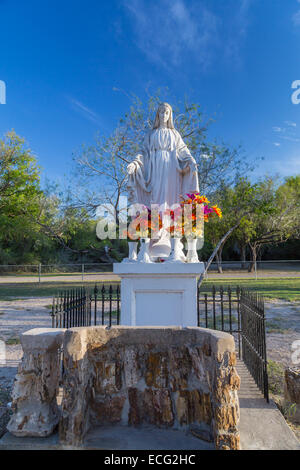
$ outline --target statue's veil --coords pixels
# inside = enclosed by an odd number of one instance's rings
[[[167,127],[171,129],[174,129],[173,116],[173,112],[172,108],[169,104],[164,102],[159,105],[157,110],[153,126],[153,129],[155,129],[159,128],[160,121],[159,116],[159,111],[163,106],[168,108],[170,111],[170,115],[169,119],[167,123]]]

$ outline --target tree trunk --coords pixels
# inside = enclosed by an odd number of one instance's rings
[[[224,243],[222,243],[219,249],[216,254],[216,259],[217,263],[218,273],[222,274],[223,273],[222,264],[222,253],[225,241]]]
[[[251,263],[249,265],[248,272],[249,272],[253,273],[255,269],[255,264],[257,260],[257,256],[258,246],[256,245],[251,245],[249,242],[249,246],[251,250],[251,254],[252,258]]]
[[[116,225],[119,229],[119,221],[120,223],[119,216],[119,197],[115,206],[115,209]],[[119,232],[116,241],[115,239],[116,248],[118,251],[119,253],[120,243],[120,236]]]
[[[217,267],[218,273],[222,273],[222,266],[219,252],[216,253],[216,257]]]
[[[199,289],[203,281],[205,275],[206,275],[211,264],[216,255],[217,251],[219,250],[220,246],[224,244],[233,231],[239,226],[241,220],[246,214],[245,212],[240,218],[236,224],[228,230],[228,231],[222,238],[217,245],[210,257],[206,265],[204,272],[202,272],[200,276],[197,284]]]
[[[246,263],[246,245],[244,244],[240,246],[241,252],[241,269],[245,269]]]

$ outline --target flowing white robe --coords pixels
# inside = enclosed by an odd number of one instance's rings
[[[128,198],[130,204],[143,204],[150,208],[152,204],[159,204],[162,210],[170,208],[175,204],[181,203],[182,198],[186,198],[186,193],[199,192],[198,178],[196,161],[192,156],[180,135],[175,129],[163,128],[153,130],[146,135],[142,152],[136,156],[133,162],[135,166],[135,170],[133,174],[129,175],[128,182]],[[169,235],[163,232],[159,240],[151,240],[150,253],[155,257],[165,257],[169,255],[170,249],[170,244]]]
[[[138,203],[147,205],[156,204],[163,205],[167,208],[180,201],[186,197],[186,193],[197,192],[199,191],[197,168],[195,160],[191,155],[180,135],[175,129],[163,128],[153,130],[146,136],[142,153],[136,156],[133,162],[135,166],[135,172],[129,176],[128,182],[129,204]]]

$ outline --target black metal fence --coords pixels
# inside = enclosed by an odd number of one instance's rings
[[[211,292],[207,293],[198,290],[198,326],[228,332],[234,336],[237,344],[239,358],[243,360],[253,378],[267,401],[269,401],[268,386],[266,344],[265,322],[264,305],[263,298],[256,293],[247,291],[238,287],[235,290],[230,287],[225,289],[221,287],[218,289],[213,285]]]
[[[265,323],[264,302],[262,297],[256,293],[248,292],[241,290],[240,304],[241,320],[242,352],[243,361],[260,389],[263,393],[265,398],[269,401],[267,365],[266,342]]]
[[[120,324],[120,285],[105,287],[104,283],[100,289],[96,284],[91,299],[93,302],[93,324],[95,325],[99,324],[103,325],[107,325]]]
[[[239,288],[233,289],[213,286],[210,292],[202,292],[200,287],[197,292],[198,318],[197,326],[228,332],[235,337],[239,356],[244,362],[255,381],[268,401],[268,386],[264,305],[262,297],[255,293],[249,292]],[[67,328],[79,326],[104,325],[120,325],[120,285],[110,285],[106,287],[103,283],[101,287],[95,286],[92,292],[84,287],[63,292],[54,297],[52,309],[52,327]]]
[[[68,328],[80,326],[91,326],[91,300],[89,291],[83,287],[78,288],[67,290],[63,292],[59,292],[53,299],[52,310],[51,314],[52,318],[52,328]]]
[[[213,285],[210,293],[201,292],[201,287],[198,291],[198,298],[197,302],[198,310],[198,326],[201,327],[224,331],[234,335],[237,338],[239,357],[241,357],[241,328],[240,305],[240,300],[241,290],[238,286],[236,289],[232,289],[229,285],[226,290],[222,286],[218,289]]]
[[[103,285],[99,288],[96,284],[92,291],[84,287],[74,289],[70,289],[59,293],[53,297],[53,301],[51,314],[52,318],[52,327],[61,328],[66,328],[96,325],[111,325],[120,323],[120,289],[119,285],[106,287]]]

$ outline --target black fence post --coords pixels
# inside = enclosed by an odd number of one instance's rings
[[[102,325],[104,325],[104,320],[105,304],[105,294],[106,292],[104,284],[103,285],[101,291],[101,304],[102,302],[101,308],[102,306],[101,317]]]
[[[56,301],[55,297],[53,297],[52,306],[51,314],[51,318],[52,328],[55,328],[56,325],[55,324],[56,315],[55,314],[55,299]]]
[[[117,325],[121,324],[120,323],[120,288],[118,284],[116,291],[117,301]]]
[[[240,309],[240,287],[238,286],[236,290],[237,304],[238,323],[238,332],[239,330],[238,337],[238,343],[239,359],[241,359],[241,328]]]
[[[224,330],[224,297],[223,299],[224,293],[223,286],[221,286],[220,289],[220,295],[221,311],[221,326],[223,332]]]
[[[213,286],[212,291],[213,313],[213,329],[216,330],[216,297],[216,290],[215,286]]]
[[[95,284],[94,291],[94,323],[95,327],[97,323],[97,303],[98,289],[97,284]]]
[[[231,335],[233,331],[232,324],[232,300],[231,295],[232,297],[232,292],[230,286],[228,288],[228,293],[229,311],[229,330]]]
[[[113,291],[112,289],[112,285],[110,285],[109,290],[109,326],[113,325],[112,324],[112,295]]]

